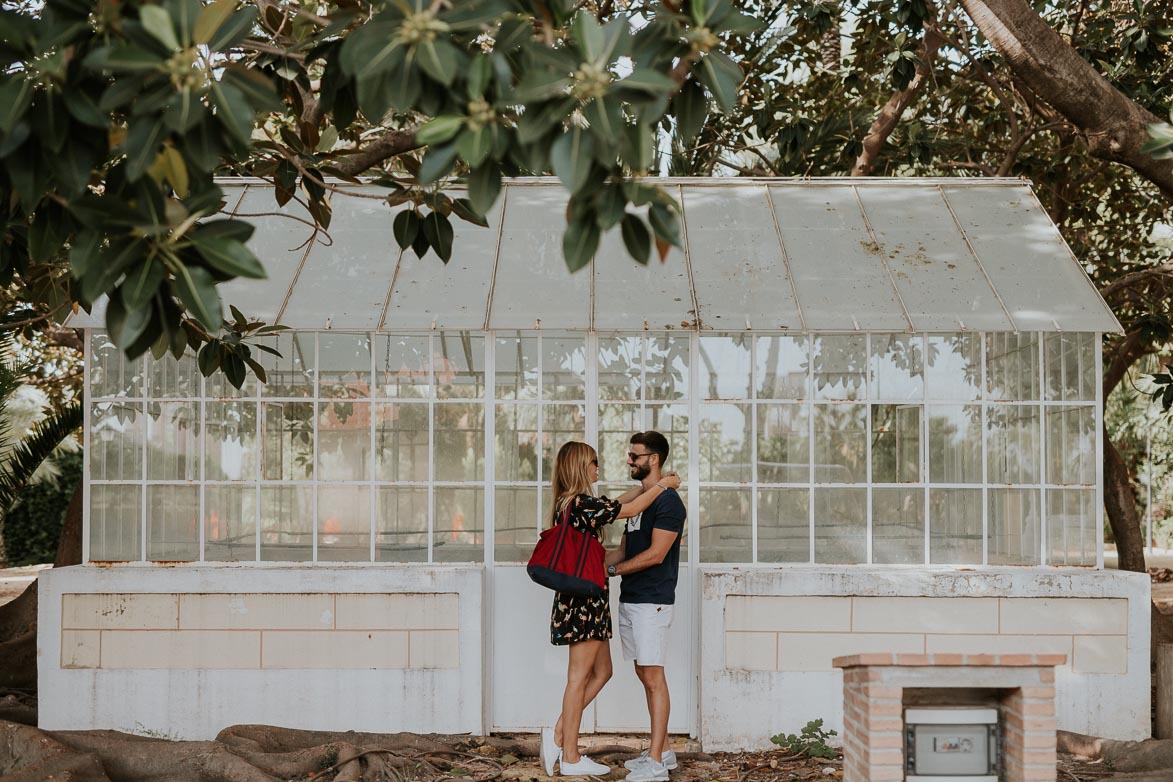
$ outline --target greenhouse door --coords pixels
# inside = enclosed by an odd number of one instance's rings
[[[491,606],[492,639],[490,705],[489,713],[492,731],[536,731],[545,725],[552,725],[560,711],[567,664],[567,650],[549,644],[549,618],[553,593],[532,583],[523,566],[497,565],[492,569]],[[696,619],[692,572],[688,566],[682,564],[670,644],[672,658],[666,670],[673,704],[669,728],[671,733],[693,733],[696,707],[695,636]],[[629,662],[624,662],[617,632],[610,645],[615,674],[596,702],[583,712],[582,732],[647,732],[648,726],[647,708],[642,688]],[[613,594],[613,615],[618,597]]]

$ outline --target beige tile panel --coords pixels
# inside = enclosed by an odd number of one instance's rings
[[[415,669],[452,669],[459,668],[459,630],[426,630],[424,631],[410,631],[409,636],[409,660],[408,667]]]
[[[730,631],[801,631],[848,632],[851,628],[851,597],[801,596],[764,596],[730,595],[726,598],[725,613],[725,630]]]
[[[935,635],[926,635],[926,653],[991,654],[1065,654],[1070,664],[1072,652],[1071,636],[1052,635],[1048,636],[1015,635]]]
[[[62,609],[62,629],[177,629],[177,616],[178,596],[174,594],[64,594]]]
[[[1074,643],[1073,670],[1078,673],[1126,674],[1128,670],[1128,651],[1127,636],[1075,636]]]
[[[408,667],[409,660],[408,633],[403,631],[266,631],[263,635],[263,656],[262,667],[268,669],[400,669]]]
[[[938,633],[998,633],[998,598],[880,597],[854,597],[852,631],[857,632],[875,632],[898,633],[905,632]]]
[[[773,671],[777,670],[777,634],[772,632],[744,632],[733,631],[725,633],[725,670],[746,670]]]
[[[101,631],[93,630],[63,630],[61,641],[61,657],[60,664],[62,668],[98,668],[100,663],[100,639]]]
[[[106,669],[243,669],[260,667],[260,633],[253,631],[115,631],[103,631],[102,640],[101,668]]]
[[[185,594],[179,596],[179,625],[181,629],[331,629],[334,625],[334,596],[330,594],[286,594],[245,593],[241,594]]]
[[[1000,598],[1001,621],[1000,632],[1011,634],[1055,634],[1062,635],[1091,634],[1122,635],[1128,633],[1127,620],[1128,601],[1124,598]]]
[[[403,630],[416,629],[459,629],[459,595],[454,593],[401,593],[397,594],[340,594],[336,596],[336,628],[343,629]]]
[[[925,637],[919,634],[812,633],[779,633],[778,638],[778,670],[783,671],[799,671],[834,670],[831,662],[834,657],[875,652],[906,653],[923,653]]]

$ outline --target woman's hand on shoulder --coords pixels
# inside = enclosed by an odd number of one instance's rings
[[[664,489],[675,489],[679,488],[682,482],[680,476],[674,472],[670,472],[662,475],[662,476],[658,482]]]

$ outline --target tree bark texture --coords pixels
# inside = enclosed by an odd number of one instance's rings
[[[1128,469],[1118,450],[1109,438],[1105,427],[1101,433],[1104,443],[1104,496],[1105,508],[1117,547],[1119,569],[1137,572],[1146,572],[1145,558],[1139,517]]]
[[[421,145],[415,142],[416,127],[411,127],[403,130],[387,131],[382,135],[376,137],[354,153],[340,159],[332,166],[340,175],[352,177],[365,173],[371,168],[386,160],[408,151],[418,149]]]
[[[1157,160],[1140,150],[1149,138],[1147,127],[1159,119],[1116,89],[1084,59],[1023,0],[961,0],[961,5],[980,31],[1006,59],[1018,79],[1080,130],[1082,137],[1092,154],[1102,159],[1126,165],[1153,183],[1168,197],[1173,198],[1173,160]]]

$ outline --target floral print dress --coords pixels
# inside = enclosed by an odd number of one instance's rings
[[[602,594],[596,597],[575,596],[556,592],[554,597],[551,621],[551,644],[556,645],[566,645],[587,640],[609,640],[612,636],[612,626],[609,605],[609,590],[605,584]],[[573,528],[592,534],[601,541],[603,526],[615,521],[621,508],[621,502],[580,493],[573,501],[569,514],[569,522]]]

